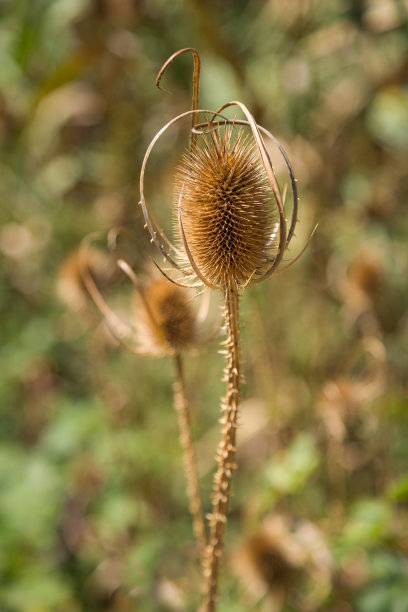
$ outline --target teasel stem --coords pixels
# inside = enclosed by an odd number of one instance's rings
[[[171,55],[161,68],[156,78],[156,86],[164,92],[169,93],[169,92],[160,86],[161,79],[169,67],[174,61],[179,56],[186,53],[192,53],[194,59],[193,78],[192,105],[192,109],[193,113],[191,117],[190,148],[191,150],[196,146],[197,136],[194,130],[195,125],[198,121],[199,82],[200,78],[201,62],[200,57],[196,49],[192,48],[184,48]]]
[[[227,365],[225,371],[225,380],[227,384],[227,392],[222,403],[222,408],[224,415],[221,421],[223,425],[222,436],[217,453],[217,459],[218,467],[214,479],[213,508],[210,517],[210,535],[204,565],[205,587],[205,597],[201,612],[215,612],[217,596],[219,571],[222,553],[231,489],[232,472],[236,467],[234,460],[236,451],[236,432],[238,421],[238,411],[241,375],[240,333],[239,326],[239,297],[238,290],[235,284],[231,283],[225,290],[225,299],[226,349]]]
[[[187,397],[182,358],[180,354],[176,352],[174,359],[176,374],[174,386],[174,403],[178,418],[180,441],[183,452],[183,459],[184,467],[187,483],[187,493],[189,500],[189,507],[193,522],[193,529],[197,542],[199,557],[202,564],[204,563],[204,556],[207,544],[206,526],[204,521],[197,469],[197,464],[192,434],[190,407]]]

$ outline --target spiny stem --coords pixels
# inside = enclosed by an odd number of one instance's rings
[[[223,547],[223,540],[227,518],[231,486],[232,473],[235,468],[236,436],[241,373],[240,352],[239,307],[238,289],[232,284],[225,289],[225,308],[227,363],[225,371],[225,380],[227,384],[227,392],[222,404],[222,409],[225,413],[221,422],[223,423],[222,437],[217,453],[218,468],[214,478],[213,508],[210,517],[210,536],[204,565],[205,581],[205,597],[201,612],[215,612],[216,608],[217,590],[219,570]]]
[[[191,421],[189,404],[187,399],[182,360],[180,355],[176,354],[174,358],[176,370],[176,380],[174,386],[174,401],[178,419],[180,437],[180,441],[183,451],[183,458],[184,466],[187,482],[187,492],[189,499],[189,507],[193,520],[193,528],[198,546],[200,559],[202,563],[207,543],[206,527],[204,521],[198,480],[196,459],[191,428]]]

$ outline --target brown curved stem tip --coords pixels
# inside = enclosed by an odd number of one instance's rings
[[[227,364],[225,371],[225,379],[227,383],[227,392],[222,403],[222,409],[224,413],[222,421],[223,426],[222,437],[217,453],[218,468],[214,480],[214,488],[212,513],[209,517],[210,523],[210,535],[204,564],[205,584],[205,600],[199,612],[215,612],[217,596],[219,572],[230,496],[232,473],[235,468],[236,436],[241,374],[240,338],[239,321],[239,300],[238,291],[235,286],[230,286],[225,289],[225,308]]]
[[[174,401],[178,419],[180,437],[180,441],[183,451],[183,456],[184,466],[187,482],[187,491],[189,499],[189,506],[193,521],[193,528],[198,546],[199,555],[202,563],[207,543],[206,529],[204,521],[200,493],[195,452],[192,436],[191,419],[189,404],[187,399],[183,368],[181,356],[177,353],[174,358],[176,373],[176,381],[174,385]]]
[[[176,52],[168,58],[161,68],[156,79],[156,85],[159,89],[168,93],[168,91],[160,87],[160,82],[166,71],[176,58],[185,53],[192,53],[194,58],[193,77],[192,106],[193,111],[198,111],[199,95],[199,82],[201,65],[201,61],[197,50],[193,48],[185,48]],[[190,147],[193,148],[196,143],[196,135],[193,131],[193,129],[198,120],[198,112],[193,112],[191,119]]]

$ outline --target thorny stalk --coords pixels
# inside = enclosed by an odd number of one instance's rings
[[[227,361],[224,380],[227,384],[227,391],[222,403],[222,408],[224,415],[221,421],[223,426],[222,437],[217,452],[217,458],[218,468],[214,478],[214,487],[212,512],[210,516],[210,535],[204,564],[205,586],[205,597],[201,612],[214,612],[216,608],[217,590],[219,570],[223,547],[223,539],[226,526],[231,487],[232,474],[235,468],[236,436],[241,375],[240,333],[239,326],[239,297],[237,288],[232,284],[225,288],[225,317],[226,331],[225,350]]]

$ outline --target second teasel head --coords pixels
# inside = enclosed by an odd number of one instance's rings
[[[139,277],[127,262],[120,258],[116,260],[117,267],[130,281],[133,288],[131,300],[132,308],[126,313],[126,307],[118,311],[110,306],[103,293],[103,289],[93,271],[90,256],[95,248],[91,246],[96,237],[94,233],[85,238],[80,248],[79,262],[82,280],[90,297],[103,316],[105,322],[112,335],[126,349],[133,353],[152,357],[175,356],[186,350],[196,347],[212,337],[214,332],[208,335],[204,324],[208,314],[208,300],[204,299],[198,304],[192,291],[186,291],[162,276],[150,264],[144,266],[143,279]],[[113,228],[108,239],[108,243],[111,250],[110,257],[114,259],[114,251],[116,247],[116,235],[123,232],[123,228]]]
[[[178,353],[193,346],[198,342],[197,313],[192,303],[190,296],[186,295],[184,290],[165,279],[156,278],[151,282],[147,283],[143,288],[136,292],[134,300],[135,306],[134,311],[139,337],[143,344],[153,350],[159,355],[165,353]]]

